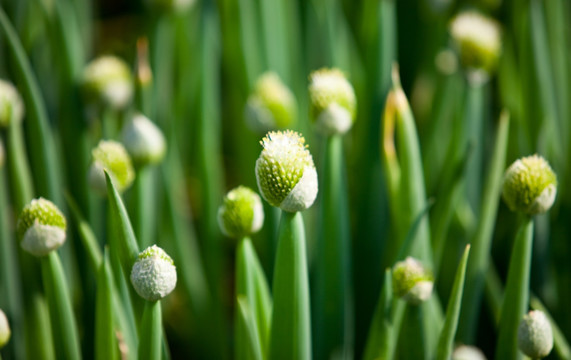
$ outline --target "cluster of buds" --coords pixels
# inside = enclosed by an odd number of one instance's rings
[[[531,216],[538,214],[544,213],[550,209],[554,202],[557,190],[557,180],[555,174],[545,159],[537,155],[532,155],[515,161],[506,171],[504,178],[503,189],[503,197],[505,202],[512,211],[519,211]]]
[[[35,256],[44,256],[60,247],[66,241],[66,220],[64,216],[57,206],[50,201],[43,198],[39,198],[31,201],[22,211],[18,220],[17,227],[17,232],[23,249]]]
[[[89,181],[92,188],[103,195],[107,193],[106,180],[104,170],[107,171],[117,191],[122,192],[128,188],[134,180],[135,174],[131,160],[129,155],[121,143],[110,141],[101,140],[96,148],[92,150],[92,163],[89,172]]]
[[[239,186],[229,192],[225,197],[223,203],[219,208],[218,213],[218,219],[219,225],[223,233],[227,236],[235,238],[239,238],[250,235],[260,230],[263,224],[264,216],[263,208],[260,197],[253,191],[249,188],[243,186]]]
[[[0,79],[0,128],[6,128],[13,122],[19,122],[23,119],[24,113],[24,107],[23,102],[16,88],[10,83]]]
[[[430,298],[433,288],[433,277],[430,271],[427,270],[421,262],[411,257],[407,257],[404,261],[397,262],[394,266],[392,272],[393,290],[394,294],[408,303],[414,305],[418,305]]]
[[[270,130],[287,128],[294,124],[297,114],[297,104],[294,95],[286,85],[282,82],[277,74],[272,72],[269,72],[264,74],[257,80],[254,91],[249,97],[245,109],[245,117],[248,124],[253,130],[261,132],[266,132]]]
[[[256,163],[255,170],[258,187],[262,196],[270,205],[278,207],[287,212],[296,212],[305,210],[312,205],[316,198],[318,189],[317,173],[312,157],[305,144],[305,140],[299,133],[288,130],[284,132],[270,132],[261,141],[263,149]]]
[[[172,259],[164,250],[154,244],[140,253],[137,260],[133,266],[130,277],[132,285],[138,294],[143,298],[149,301],[157,301],[165,297],[173,291],[176,285],[177,279],[176,268]]]
[[[337,134],[344,134],[350,129],[354,121],[356,114],[356,97],[352,86],[341,71],[337,69],[321,69],[313,72],[310,76],[309,92],[311,103],[311,117],[315,122],[316,130],[326,136]]]

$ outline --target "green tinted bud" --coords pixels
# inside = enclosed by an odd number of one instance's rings
[[[11,332],[7,318],[5,314],[1,309],[0,312],[0,349],[4,347],[8,342],[11,336]]]
[[[504,176],[503,191],[503,197],[505,202],[512,211],[520,211],[529,215],[544,213],[550,209],[554,202],[557,190],[557,180],[555,174],[545,159],[537,155],[533,155],[516,160],[506,171]]]
[[[122,192],[128,188],[133,182],[135,175],[130,157],[124,147],[119,142],[101,140],[96,148],[92,150],[92,163],[89,172],[89,180],[91,187],[103,195],[107,193],[106,180],[104,170],[107,171],[117,191]]]
[[[356,97],[352,86],[341,71],[337,69],[321,69],[313,72],[310,76],[309,92],[311,104],[311,117],[315,122],[317,131],[325,135],[342,134],[347,132],[351,127],[355,118],[356,112]]]
[[[272,72],[269,72],[262,75],[257,81],[254,91],[248,99],[245,110],[245,117],[247,122],[252,129],[256,131],[265,132],[270,130],[286,128],[292,126],[296,119],[297,115],[297,104],[294,96],[288,87],[282,83],[278,75]]]
[[[59,209],[50,201],[43,198],[39,198],[31,201],[22,211],[18,220],[17,227],[18,236],[21,241],[21,245],[23,249],[35,256],[43,256],[58,248],[65,242],[66,236],[66,219]]]
[[[451,35],[458,50],[461,63],[469,70],[483,70],[487,75],[495,70],[501,51],[501,33],[500,26],[496,21],[477,12],[473,11],[469,11],[458,14],[453,20],[450,27]]]
[[[24,107],[23,102],[16,88],[9,82],[0,79],[0,127],[8,127],[12,121],[20,122],[23,118],[24,112]]]
[[[244,236],[248,236],[260,230],[263,224],[264,216],[263,208],[260,197],[255,192],[248,188],[243,186],[239,186],[228,193],[218,211],[218,222],[223,233],[227,236],[235,238],[240,238]]]
[[[477,347],[465,345],[457,346],[452,355],[452,360],[486,360],[484,353],[479,349]]]
[[[82,83],[87,102],[107,106],[113,109],[122,109],[130,102],[133,94],[133,83],[131,71],[128,65],[122,60],[114,56],[107,56],[97,58],[88,64],[84,70]]]
[[[141,114],[136,114],[130,122],[125,125],[122,132],[122,141],[131,158],[136,166],[141,167],[146,165],[159,163],[164,157],[166,150],[166,144],[164,136],[160,129],[148,118]]]
[[[524,316],[520,323],[518,330],[518,345],[520,350],[526,355],[533,359],[539,359],[547,356],[551,351],[553,347],[553,336],[551,326],[548,319],[542,311],[531,311]]]
[[[305,144],[305,140],[299,133],[288,130],[284,132],[269,132],[260,143],[264,148],[256,162],[256,177],[259,190],[263,198],[271,205],[288,212],[296,212],[304,210],[311,206],[315,200],[318,191],[317,174],[312,157]]]
[[[428,299],[431,295],[433,287],[433,276],[419,261],[411,257],[407,257],[404,261],[397,262],[393,268],[393,292],[399,297],[411,304],[417,305]]]
[[[138,259],[133,266],[130,277],[132,285],[138,294],[143,298],[149,301],[156,301],[162,299],[172,292],[176,285],[177,279],[177,275],[173,260],[158,246],[152,245],[138,255]]]

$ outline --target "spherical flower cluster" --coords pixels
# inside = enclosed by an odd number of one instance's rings
[[[524,354],[533,359],[539,359],[547,356],[551,351],[553,347],[553,335],[550,322],[542,311],[531,311],[523,317],[518,328],[518,344],[519,348]]]
[[[503,197],[509,208],[513,211],[520,211],[528,215],[533,215],[544,213],[550,209],[554,202],[557,190],[557,180],[555,174],[545,159],[537,155],[532,155],[515,161],[506,171],[504,176],[503,191]]]
[[[176,268],[172,259],[159,247],[154,245],[149,247],[139,254],[138,259],[133,266],[130,277],[132,285],[138,294],[143,298],[149,301],[156,301],[162,299],[172,292],[176,285],[177,279]]]
[[[288,212],[296,212],[304,210],[313,204],[317,195],[318,187],[317,174],[312,157],[305,144],[305,140],[299,133],[288,130],[284,132],[271,132],[266,135],[261,142],[263,149],[256,163],[255,171],[259,190],[263,198],[271,205]]]
[[[11,332],[7,318],[5,314],[1,309],[0,312],[0,349],[4,347],[8,342],[11,336]]]
[[[281,129],[289,127],[295,122],[297,115],[297,104],[294,95],[286,85],[282,83],[278,75],[272,71],[264,74],[258,79],[253,93],[248,99],[245,110],[245,117],[248,124],[253,130],[263,132],[276,129]]]
[[[228,193],[218,211],[218,222],[222,231],[226,236],[238,238],[250,235],[260,230],[263,224],[264,216],[263,208],[260,197],[255,192],[248,188],[243,186],[239,186]]]
[[[23,102],[16,88],[9,82],[0,79],[0,127],[8,127],[12,121],[19,122],[22,120],[24,113],[24,107]]]
[[[462,64],[467,68],[473,70],[482,70],[488,74],[495,69],[501,50],[501,32],[499,24],[494,20],[474,11],[468,11],[459,14],[454,18],[451,24],[450,29],[451,34],[458,51]]]
[[[484,354],[481,350],[476,347],[467,345],[459,345],[454,351],[452,355],[452,360],[487,360]]]
[[[22,211],[19,217],[17,225],[17,232],[23,249],[35,256],[43,256],[58,248],[65,242],[66,236],[66,219],[59,209],[50,201],[43,198],[39,198],[31,201]]]
[[[166,144],[164,136],[160,129],[148,118],[141,114],[136,114],[131,121],[126,124],[122,132],[122,141],[132,160],[135,166],[142,167],[147,165],[159,163],[164,157],[166,150]]]
[[[129,155],[123,146],[119,142],[101,140],[96,148],[92,150],[92,163],[89,172],[89,181],[92,188],[102,194],[107,194],[106,180],[104,170],[107,171],[117,191],[122,192],[128,188],[134,180],[135,174]]]
[[[417,305],[427,300],[431,295],[433,287],[433,275],[423,266],[421,262],[411,257],[407,257],[404,261],[397,262],[393,268],[392,278],[393,284],[393,292],[399,297],[411,304]]]
[[[131,71],[128,65],[118,57],[106,55],[95,59],[88,64],[84,70],[83,77],[83,89],[88,103],[94,103],[107,106],[113,109],[122,109],[130,102],[133,94],[133,83]]]
[[[351,127],[355,118],[356,112],[356,97],[352,86],[341,71],[337,69],[321,69],[313,72],[310,76],[309,92],[311,104],[311,116],[315,123],[317,131],[325,135],[342,134],[346,133]]]

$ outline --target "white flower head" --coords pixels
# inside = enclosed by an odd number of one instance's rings
[[[452,355],[452,360],[487,360],[483,352],[479,349],[477,347],[465,345],[461,345],[456,347]]]
[[[261,142],[263,149],[256,163],[256,175],[258,187],[263,198],[271,205],[288,212],[296,212],[304,210],[311,206],[315,200],[318,189],[317,174],[312,157],[305,144],[305,140],[299,133],[288,130],[268,133]]]
[[[316,124],[316,129],[321,133],[325,135],[342,134],[346,133],[351,127],[355,118],[356,112],[356,96],[353,88],[343,73],[337,69],[325,69],[325,68],[313,72],[310,76],[310,80],[309,91],[311,103],[311,115]]]
[[[228,193],[218,211],[218,221],[222,231],[227,236],[237,238],[250,235],[260,230],[263,224],[264,216],[262,203],[260,197],[255,192],[248,188],[243,186],[239,186]]]
[[[4,347],[8,342],[11,336],[11,332],[9,324],[7,318],[5,314],[1,309],[0,311],[0,349]]]
[[[113,109],[122,109],[131,101],[133,94],[133,83],[131,70],[127,64],[119,58],[114,56],[107,55],[97,58],[88,64],[84,70],[83,77],[83,88],[88,102],[108,106]]]
[[[553,335],[550,322],[542,311],[534,310],[536,311],[531,311],[523,317],[518,328],[518,344],[519,348],[524,354],[533,359],[538,359],[548,356],[553,347]]]
[[[15,87],[10,82],[0,79],[0,127],[8,127],[12,121],[19,122],[23,119],[24,113],[24,107],[22,99]]]
[[[104,170],[107,171],[114,185],[118,192],[122,192],[132,185],[135,175],[131,160],[123,145],[114,141],[101,140],[96,148],[92,150],[92,163],[89,172],[89,182],[92,188],[103,195],[107,194],[107,188]]]
[[[17,228],[18,235],[21,241],[21,245],[23,249],[35,256],[42,256],[46,255],[60,247],[66,241],[66,219],[57,206],[50,201],[43,198],[39,198],[31,201],[22,211],[18,219]]]
[[[501,31],[500,26],[496,21],[477,12],[473,11],[467,11],[459,14],[453,19],[450,28],[450,32],[458,50],[462,64],[467,68],[473,70],[482,70],[488,74],[495,69],[501,50]]]
[[[430,271],[427,270],[421,262],[411,257],[407,257],[404,261],[397,262],[393,268],[393,293],[410,304],[417,305],[425,301],[431,296],[433,288],[433,277]]]
[[[166,142],[163,134],[159,128],[149,119],[145,116],[141,114],[136,114],[131,121],[126,124],[122,132],[122,141],[134,164],[139,167],[151,164],[159,163],[164,157],[166,150]]]
[[[138,294],[143,298],[149,301],[156,301],[165,297],[173,291],[177,282],[177,275],[173,260],[168,256],[164,250],[154,244],[153,246],[149,247],[139,254],[138,259],[133,266],[130,277],[132,285]]]

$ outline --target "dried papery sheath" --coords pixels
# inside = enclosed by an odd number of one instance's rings
[[[126,124],[122,132],[122,141],[135,166],[141,167],[147,165],[159,163],[164,157],[166,150],[166,144],[164,136],[160,129],[148,118],[141,114],[136,114],[131,121]]]
[[[24,112],[24,107],[23,102],[16,88],[9,82],[0,79],[0,126],[1,128],[9,126],[12,121],[20,122],[23,118]]]
[[[309,91],[311,103],[311,116],[315,123],[317,131],[325,135],[342,134],[346,133],[351,127],[355,118],[356,112],[356,97],[352,86],[341,71],[337,69],[321,69],[311,73],[310,78]]]
[[[452,355],[452,360],[487,360],[483,352],[479,349],[477,347],[465,345],[459,345],[454,351]]]
[[[5,314],[1,309],[0,312],[0,349],[4,347],[8,342],[9,341],[11,336],[11,332],[9,324],[7,318]]]
[[[250,235],[260,230],[263,224],[264,216],[263,208],[260,197],[255,192],[248,188],[243,186],[239,186],[228,193],[218,211],[218,222],[223,233],[227,236],[235,238],[239,238]]]
[[[83,90],[88,103],[102,105],[115,109],[122,109],[131,101],[133,93],[133,84],[131,71],[128,65],[118,57],[106,55],[95,59],[88,64],[84,70],[82,82]]]
[[[553,347],[553,334],[549,321],[543,312],[538,310],[531,311],[523,317],[518,328],[518,344],[519,348],[524,354],[533,359],[538,359],[546,357],[551,351]]]
[[[125,191],[133,182],[135,174],[130,157],[122,144],[112,141],[101,140],[96,148],[92,150],[92,163],[89,172],[89,182],[91,187],[103,195],[107,193],[106,181],[104,171],[105,170],[109,173],[114,185],[119,192]]]
[[[297,116],[297,104],[294,95],[286,85],[282,83],[278,75],[272,72],[269,72],[262,75],[257,81],[254,91],[249,97],[245,109],[245,117],[248,124],[254,131],[266,132],[270,130],[281,129],[292,126]]]
[[[496,67],[501,50],[501,31],[500,26],[496,21],[477,12],[473,11],[468,11],[458,14],[452,21],[450,27],[450,32],[456,46],[462,64],[469,70],[477,70],[482,71],[486,74],[490,74]]]
[[[533,155],[516,160],[506,171],[504,176],[503,191],[503,197],[505,202],[512,211],[519,211],[529,215],[534,215],[544,213],[550,209],[554,202],[557,191],[557,180],[555,174],[545,159],[537,155]]]
[[[288,130],[284,132],[270,132],[261,141],[263,149],[256,163],[256,176],[258,187],[263,198],[271,205],[288,212],[296,212],[304,210],[311,206],[315,200],[318,189],[317,174],[312,157],[305,144],[305,140],[299,133]]]
[[[133,266],[130,277],[133,286],[138,294],[143,298],[149,301],[156,301],[162,299],[172,292],[176,285],[177,279],[176,268],[172,259],[159,247],[154,245],[149,247],[139,254],[138,259]]]
[[[428,299],[431,295],[433,287],[433,275],[425,268],[421,262],[411,257],[407,257],[404,261],[397,262],[393,268],[393,291],[396,295],[410,304],[417,305]]]
[[[23,209],[18,219],[17,228],[18,236],[21,241],[21,245],[23,249],[35,256],[43,256],[58,248],[65,242],[66,236],[66,219],[59,209],[50,201],[43,198],[34,199],[34,200]]]

